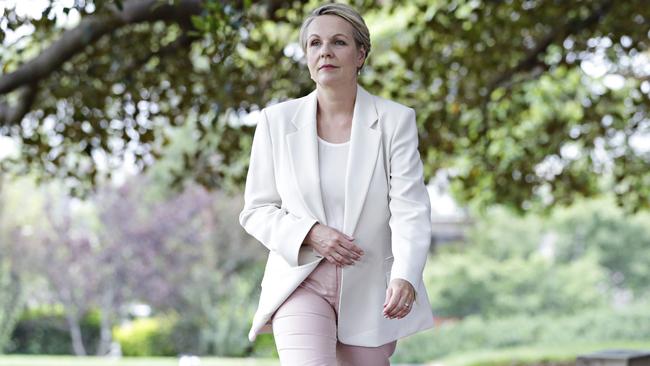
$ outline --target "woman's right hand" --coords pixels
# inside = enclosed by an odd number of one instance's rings
[[[343,233],[335,229],[317,222],[310,230],[305,238],[304,243],[312,247],[317,252],[330,262],[339,266],[350,265],[354,264],[354,260],[359,260],[364,253],[362,249],[353,243],[354,238],[350,237]]]

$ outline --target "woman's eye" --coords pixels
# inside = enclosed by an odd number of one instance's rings
[[[340,45],[344,45],[346,44],[345,41],[341,40],[337,40],[336,42],[335,40],[335,44]],[[316,40],[310,42],[310,45],[316,45],[320,44],[320,41]]]

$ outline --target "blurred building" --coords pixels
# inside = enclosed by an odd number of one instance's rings
[[[461,241],[465,241],[467,232],[473,223],[468,211],[466,208],[462,207],[454,200],[449,191],[449,181],[446,172],[439,172],[435,177],[430,180],[427,187],[431,203],[431,214],[432,238],[431,251],[435,251],[438,247]]]

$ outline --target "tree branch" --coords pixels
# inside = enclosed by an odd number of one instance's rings
[[[0,102],[0,127],[17,124],[21,121],[23,116],[29,112],[36,98],[37,90],[37,82],[31,82],[23,87],[24,90],[20,96],[16,106],[11,106],[6,102]]]
[[[123,26],[143,22],[149,22],[161,20],[180,23],[186,26],[191,23],[191,16],[200,14],[203,8],[203,0],[179,0],[176,4],[172,5],[155,0],[131,0],[124,3],[123,11],[113,7],[108,15],[93,15],[83,18],[75,28],[65,31],[59,39],[33,59],[20,66],[17,70],[0,77],[0,95],[6,94],[22,86],[29,85],[17,107],[11,107],[4,103],[0,104],[0,126],[18,123],[29,110],[33,102],[37,90],[36,85],[38,81],[46,77],[75,55],[83,51],[86,46],[95,42],[101,37],[111,33]]]

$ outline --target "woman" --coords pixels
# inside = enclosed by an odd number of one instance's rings
[[[357,84],[357,77],[370,50],[369,32],[361,16],[346,4],[328,4],[315,9],[302,25],[300,37],[310,74],[316,85],[315,90],[307,96],[266,107],[262,111],[254,136],[245,190],[245,203],[239,219],[244,229],[269,249],[259,303],[249,335],[252,342],[259,333],[272,332],[282,365],[388,365],[398,339],[433,326],[433,319],[422,277],[431,237],[429,198],[423,180],[423,168],[417,148],[418,141],[414,109],[370,94]]]

